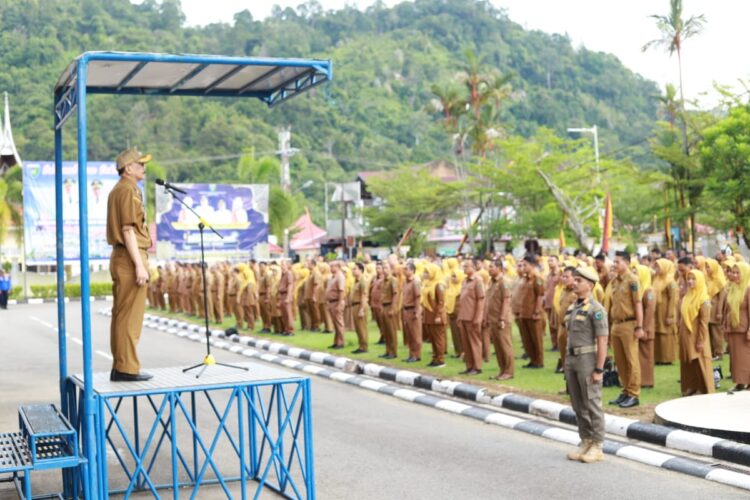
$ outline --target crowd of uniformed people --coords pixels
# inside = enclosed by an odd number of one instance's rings
[[[466,376],[481,374],[494,350],[498,371],[491,378],[506,380],[516,376],[511,327],[515,321],[522,341],[524,369],[544,368],[545,335],[549,336],[551,350],[560,353],[556,366],[550,368],[562,373],[573,346],[568,345],[569,322],[581,321],[592,309],[588,307],[571,317],[569,312],[576,301],[575,270],[593,271],[597,278],[592,290],[592,302],[601,304],[608,323],[608,337],[623,393],[611,403],[626,408],[638,405],[641,389],[655,386],[654,367],[680,362],[682,395],[711,393],[714,389],[712,361],[730,353],[735,392],[750,384],[750,266],[738,255],[717,254],[717,259],[655,251],[639,257],[618,251],[611,260],[606,255],[528,255],[517,261],[509,254],[486,260],[463,258],[388,259],[327,262],[320,258],[294,263],[283,261],[210,264],[205,271],[209,320],[219,324],[232,315],[239,332],[260,328],[260,332],[293,335],[296,329],[333,334],[330,349],[343,349],[345,331],[355,331],[359,342],[354,354],[369,352],[368,320],[374,321],[380,334],[377,343],[383,346],[382,358],[395,359],[399,340],[408,348],[407,362],[422,362],[424,342],[432,345],[428,367],[444,367],[446,355],[463,358]],[[199,264],[172,262],[151,269],[148,299],[152,307],[204,317],[203,276]]]

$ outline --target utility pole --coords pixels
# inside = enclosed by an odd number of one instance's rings
[[[300,150],[296,148],[291,148],[291,129],[290,125],[285,127],[281,127],[277,130],[278,134],[278,145],[279,143],[277,154],[279,155],[281,164],[280,179],[280,183],[282,188],[285,192],[289,193],[291,189],[291,185],[289,159]]]

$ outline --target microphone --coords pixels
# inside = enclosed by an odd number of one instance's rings
[[[162,186],[166,189],[175,191],[185,195],[188,193],[187,192],[173,185],[162,179],[155,179],[155,183]]]

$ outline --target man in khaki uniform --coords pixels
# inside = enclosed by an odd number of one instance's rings
[[[561,278],[561,272],[559,264],[559,258],[555,255],[550,255],[548,258],[549,273],[545,280],[545,288],[543,305],[547,319],[552,346],[552,351],[558,351],[558,324],[556,320],[553,305],[555,290]]]
[[[415,274],[416,268],[413,262],[409,262],[404,268],[404,277],[405,279],[402,290],[402,321],[405,340],[409,351],[409,355],[404,361],[408,363],[421,361],[422,337],[422,318],[421,295],[421,285]]]
[[[394,359],[397,355],[397,315],[399,310],[397,301],[398,295],[398,281],[391,273],[391,267],[387,262],[382,265],[384,274],[383,279],[380,284],[380,293],[382,309],[382,323],[386,349],[385,354],[378,356],[385,359]]]
[[[616,276],[610,283],[611,291],[611,297],[608,314],[611,325],[611,341],[620,381],[623,390],[619,397],[609,403],[626,409],[638,405],[641,386],[638,339],[644,336],[643,323],[643,311],[639,291],[640,286],[637,278],[629,271],[630,256],[628,252],[617,251],[614,261]]]
[[[608,320],[603,306],[593,299],[592,290],[598,280],[598,273],[590,268],[577,268],[574,280],[577,299],[566,311],[564,319],[568,336],[565,366],[565,375],[570,394],[571,404],[576,414],[579,435],[581,442],[579,449],[568,453],[567,459],[592,463],[603,459],[603,445],[605,430],[605,421],[601,399],[603,368],[607,352]]]
[[[334,343],[328,348],[337,349],[342,349],[344,346],[344,310],[346,301],[345,284],[345,279],[344,274],[341,269],[341,263],[336,261],[330,264],[332,275],[328,281],[326,286],[325,295],[326,306],[332,320],[334,328]]]
[[[458,315],[457,320],[461,334],[462,344],[464,348],[464,361],[467,369],[460,374],[474,375],[482,373],[482,341],[481,330],[484,308],[485,294],[484,285],[480,277],[475,274],[475,263],[471,260],[464,260],[463,265],[465,276],[458,301]]]
[[[121,178],[109,194],[107,208],[107,242],[114,247],[110,259],[110,271],[113,282],[113,300],[110,339],[113,364],[110,379],[114,381],[142,381],[151,379],[152,375],[140,372],[140,364],[137,354],[136,347],[140,337],[143,322],[148,281],[149,277],[147,251],[152,244],[146,221],[145,208],[141,194],[137,184],[145,178],[145,163],[151,160],[151,156],[142,154],[133,147],[120,153],[116,160],[117,170]]]
[[[523,367],[536,369],[543,368],[544,363],[543,340],[543,331],[544,327],[543,318],[544,283],[536,270],[537,260],[534,255],[528,255],[518,264],[519,274],[519,283],[513,293],[519,294],[518,302],[519,306],[517,316],[522,343],[530,362]]]
[[[289,336],[294,335],[294,322],[293,307],[295,284],[295,278],[289,261],[283,261],[281,265],[281,275],[278,287],[278,294],[277,299],[279,308],[281,313],[282,329],[282,335]]]
[[[368,353],[368,341],[367,318],[369,284],[363,275],[365,265],[358,261],[352,271],[355,279],[355,283],[352,288],[350,296],[350,300],[355,330],[358,338],[358,348],[352,352],[355,354]]]
[[[219,264],[214,264],[210,272],[212,273],[211,288],[209,292],[211,297],[212,311],[215,322],[219,324],[223,323],[224,317],[224,296],[225,284],[224,275]]]
[[[490,264],[488,271],[490,276],[490,283],[486,295],[483,322],[483,327],[490,337],[493,343],[499,368],[498,376],[492,378],[498,380],[507,380],[514,377],[514,363],[511,334],[510,311],[510,284],[503,278],[503,261],[498,259]]]

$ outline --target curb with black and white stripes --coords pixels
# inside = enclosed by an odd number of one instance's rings
[[[17,299],[8,299],[8,305],[33,304],[54,303],[58,302],[57,297],[51,298],[39,298]],[[98,297],[90,296],[90,302],[103,301],[112,302],[113,298],[110,294],[109,296]],[[78,297],[71,298],[66,296],[64,299],[64,303],[75,302],[80,302],[82,298]]]
[[[306,350],[247,336],[232,336],[231,341],[210,339],[211,346],[253,358],[389,395],[405,400],[476,419],[488,423],[577,446],[580,441],[577,432],[509,415],[373,380],[360,376],[286,358],[273,353],[298,358],[344,370],[354,362],[347,358]],[[750,475],[692,459],[613,440],[605,440],[604,453],[743,489],[750,490]],[[571,408],[557,403],[510,394],[488,397],[481,388],[474,397],[476,402],[527,413],[575,425],[575,414],[571,422],[567,411]],[[744,453],[731,453],[732,445],[742,448],[747,445],[656,425],[671,432],[664,434],[663,443],[654,444],[712,457],[717,444],[724,443],[720,448],[726,455],[722,460],[743,464]],[[416,383],[417,377],[434,378],[373,364],[364,374],[443,393],[467,399],[469,388],[479,389],[471,385],[450,381],[439,381],[439,387],[423,387],[427,381]],[[204,327],[176,320],[146,314],[143,325],[205,344]],[[611,434],[637,439],[653,431],[644,430],[645,424],[629,419],[607,415],[606,431]],[[224,331],[212,330],[211,337],[224,337]],[[111,315],[111,311],[103,309],[102,314]],[[639,423],[629,434],[628,428]],[[381,368],[376,375],[373,367]],[[271,352],[261,352],[256,349],[263,349]]]

